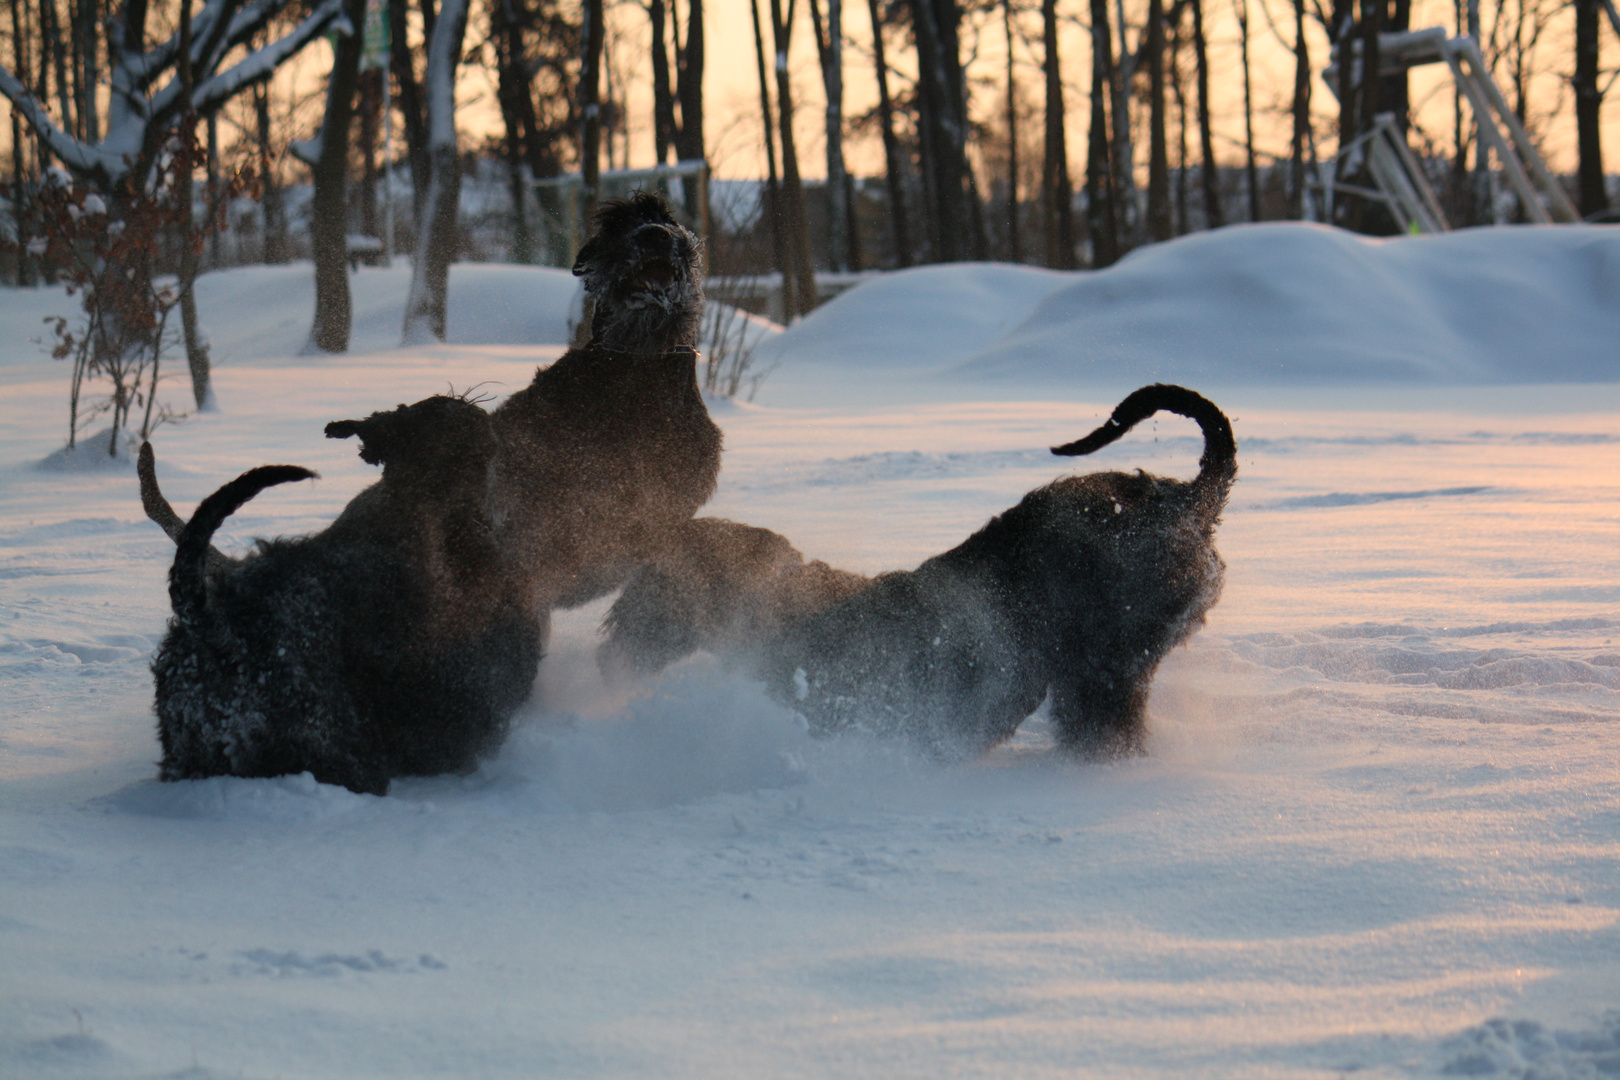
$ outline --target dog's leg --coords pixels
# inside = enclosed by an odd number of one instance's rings
[[[1086,758],[1103,758],[1138,755],[1144,752],[1149,678],[1123,673],[1094,672],[1083,678],[1059,677],[1051,687],[1051,719],[1059,744],[1067,751]]]

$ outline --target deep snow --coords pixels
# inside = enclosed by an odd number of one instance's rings
[[[1241,475],[1220,539],[1229,585],[1207,628],[1169,659],[1154,689],[1152,753],[1141,760],[1084,766],[1054,757],[1039,718],[985,762],[942,770],[891,744],[810,740],[793,717],[701,656],[645,687],[603,688],[590,658],[599,606],[564,616],[535,694],[507,748],[474,776],[403,782],[384,800],[290,779],[156,784],[147,657],[163,629],[169,541],[142,515],[129,466],[44,468],[65,426],[65,374],[28,341],[59,295],[0,293],[0,698],[0,1076],[1028,1076],[1613,1076],[1620,1059],[1620,309],[1617,229],[1493,230],[1379,244],[1309,227],[1224,230],[1147,250],[1095,276],[984,266],[925,268],[862,285],[775,340],[759,404],[713,403],[729,449],[713,512],[783,530],[810,555],[863,571],[914,565],[1067,467],[1044,450],[1095,425],[1122,389],[1162,376],[1205,388],[1235,416]],[[232,520],[225,541],[321,528],[373,474],[320,426],[454,386],[510,392],[560,349],[573,280],[559,271],[456,266],[447,346],[395,350],[408,270],[358,274],[355,354],[299,358],[309,312],[307,267],[229,271],[201,282],[221,408],[161,429],[155,441],[165,488],[182,510],[241,469],[271,460],[305,463],[325,479],[268,491]],[[1199,447],[1190,423],[1163,417],[1082,466],[1191,474]]]

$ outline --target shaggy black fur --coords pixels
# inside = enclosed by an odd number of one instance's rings
[[[1051,720],[1064,747],[1088,755],[1135,753],[1142,747],[1148,685],[1163,656],[1196,629],[1218,597],[1225,570],[1212,539],[1236,472],[1236,448],[1228,418],[1202,396],[1180,387],[1156,384],[1130,394],[1103,429],[1053,452],[1067,455],[1092,453],[1161,409],[1198,421],[1206,440],[1199,473],[1192,482],[1119,471],[1067,477],[1036,490],[954,549],[909,572],[883,575],[859,595],[791,627],[769,647],[761,672],[773,692],[805,715],[819,734],[852,729],[909,735],[942,757],[973,756],[1006,739],[1049,694]]]
[[[703,647],[760,674],[776,696],[805,715],[818,734],[853,729],[912,736],[941,757],[972,756],[1009,737],[1048,694],[1058,736],[1070,749],[1095,756],[1140,750],[1148,685],[1162,657],[1199,626],[1218,596],[1224,571],[1212,538],[1236,472],[1236,449],[1229,422],[1211,402],[1181,387],[1154,385],[1131,394],[1097,432],[1053,452],[1069,455],[1093,453],[1160,409],[1197,420],[1207,439],[1198,477],[1190,482],[1120,471],[1065,477],[1030,494],[956,548],[911,571],[869,579],[805,562],[782,536],[734,523],[695,518],[675,554],[636,573],[609,614],[602,656],[605,669],[648,673]]]
[[[496,467],[494,494],[499,537],[515,561],[539,613],[583,603],[609,591],[668,544],[671,532],[712,496],[720,466],[721,434],[708,415],[696,380],[696,333],[703,302],[698,239],[677,223],[660,197],[640,193],[604,204],[595,217],[596,232],[581,250],[572,272],[582,277],[594,307],[589,344],[568,351],[495,411],[493,419],[502,444]]]
[[[785,629],[868,587],[869,578],[832,568],[819,560],[807,562],[786,538],[768,530],[722,519],[699,517],[678,526],[667,549],[632,575],[603,622],[607,637],[597,657],[604,674],[614,677],[650,675],[701,648],[746,666],[762,646]]]
[[[248,557],[207,565],[210,538],[224,519],[266,487],[316,475],[296,466],[266,466],[249,471],[205,499],[180,533],[169,584],[174,617],[153,662],[164,781],[221,775],[272,776],[309,770],[319,780],[381,795],[394,776],[466,771],[502,740],[511,714],[531,690],[540,657],[540,630],[494,537],[486,506],[488,475],[497,444],[487,413],[460,398],[436,397],[392,411],[327,425],[328,437],[361,436],[363,460],[384,466],[383,479],[357,496],[329,528],[315,536],[264,541]],[[167,506],[148,467],[142,471],[143,502],[161,525]]]

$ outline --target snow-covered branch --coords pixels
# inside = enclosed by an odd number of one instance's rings
[[[95,145],[86,144],[62,130],[28,88],[21,83],[4,65],[0,65],[0,91],[57,158],[70,170],[79,174],[98,178],[123,174],[123,154],[129,149],[110,137]]]
[[[0,91],[61,162],[74,173],[102,188],[114,184],[154,149],[161,134],[187,105],[183,80],[175,70],[180,48],[178,35],[144,53],[124,49],[125,27],[115,21],[109,28],[113,98],[106,138],[94,144],[79,140],[58,126],[42,103],[4,65],[0,65]],[[343,13],[340,0],[325,0],[289,34],[260,48],[224,72],[217,70],[231,50],[255,35],[290,0],[253,0],[244,7],[241,0],[209,0],[193,23],[191,108],[206,113],[246,87],[270,77],[277,67],[329,29],[351,35],[355,29]],[[165,71],[174,72],[167,84],[153,95],[147,91]]]
[[[277,67],[329,29],[348,37],[356,30],[344,15],[340,0],[325,0],[300,26],[284,37],[259,49],[228,70],[213,76],[197,86],[192,96],[192,107],[199,112],[207,112],[251,84],[269,78]]]

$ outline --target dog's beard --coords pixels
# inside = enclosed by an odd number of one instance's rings
[[[701,287],[693,278],[681,276],[669,281],[644,283],[625,291],[609,290],[599,296],[593,318],[594,338],[603,346],[624,351],[658,353],[680,345],[694,346],[704,298]]]

